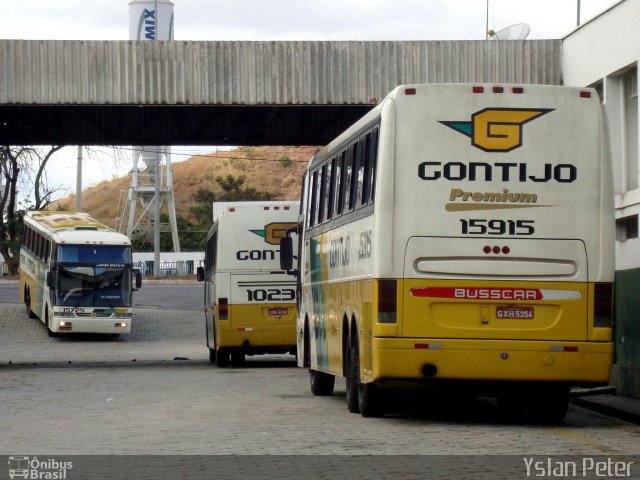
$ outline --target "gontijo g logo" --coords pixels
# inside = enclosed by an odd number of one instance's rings
[[[553,110],[554,109],[523,109],[501,108],[487,108],[472,114],[472,121],[439,121],[444,125],[471,138],[472,145],[487,152],[507,152],[522,146],[523,125]]]
[[[297,226],[297,223],[289,223],[276,222],[265,225],[264,230],[249,230],[253,233],[263,238],[264,238],[265,242],[271,245],[280,245],[280,239],[285,237],[288,230]]]

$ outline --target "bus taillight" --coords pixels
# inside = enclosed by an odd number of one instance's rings
[[[612,327],[613,307],[613,284],[609,283],[596,283],[594,287],[594,327]]]
[[[218,319],[221,320],[227,320],[228,318],[228,299],[226,298],[219,298],[218,309]]]
[[[397,319],[397,284],[396,280],[378,280],[378,323],[396,323]]]

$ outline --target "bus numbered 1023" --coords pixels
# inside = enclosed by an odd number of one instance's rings
[[[259,202],[224,202],[214,203],[214,223],[208,233],[205,255],[205,266],[197,269],[198,281],[204,281],[204,293],[206,336],[210,361],[220,367],[226,367],[230,364],[241,365],[245,359],[245,355],[296,352],[296,336],[295,332],[296,310],[295,306],[296,284],[286,272],[279,270],[279,248],[281,238],[285,237],[288,230],[297,226],[298,201],[263,201]]]
[[[71,213],[48,211],[31,211],[24,216],[23,242],[20,252],[20,292],[28,317],[39,318],[46,326],[50,336],[72,332],[117,334],[130,332],[132,315],[132,292],[141,286],[141,273],[133,270],[131,247],[128,237],[98,222],[85,213]]]
[[[612,305],[614,270],[614,226],[612,178],[599,99],[595,90],[551,86],[435,84],[399,86],[371,111],[312,158],[304,177],[299,233],[301,237],[296,271],[301,294],[297,324],[298,363],[310,370],[311,390],[316,395],[332,395],[336,375],[346,377],[347,408],[364,416],[383,415],[391,387],[421,383],[452,384],[498,398],[498,404],[515,417],[548,423],[561,422],[566,413],[571,385],[606,385],[612,363]],[[282,269],[293,268],[291,239],[282,241]]]

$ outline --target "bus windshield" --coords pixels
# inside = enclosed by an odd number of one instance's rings
[[[56,305],[62,306],[109,307],[127,307],[131,305],[131,269],[125,266],[115,267],[59,265],[57,269],[57,278],[55,291]]]
[[[131,250],[129,245],[59,245],[57,252],[57,277],[55,292],[56,304],[60,306],[78,306],[123,307],[131,305]]]
[[[57,260],[59,263],[108,264],[122,264],[131,263],[131,250],[129,246],[124,245],[120,246],[106,245],[94,246],[96,245],[62,245],[58,247]]]

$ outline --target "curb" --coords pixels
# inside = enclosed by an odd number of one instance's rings
[[[576,405],[605,415],[618,418],[622,420],[640,425],[640,400],[617,396],[608,394],[610,395],[598,395],[582,397],[575,397],[571,399],[571,402]]]

